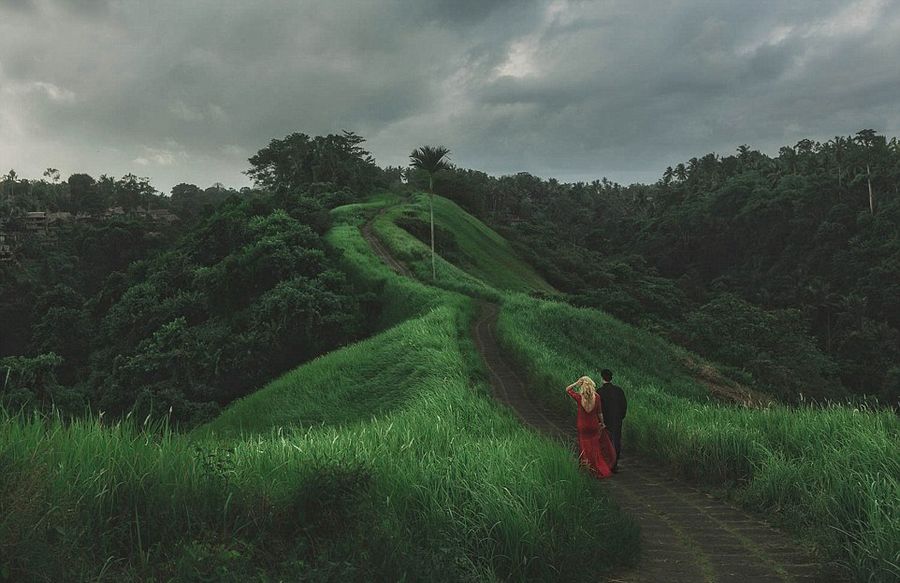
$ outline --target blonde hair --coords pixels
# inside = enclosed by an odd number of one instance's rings
[[[589,376],[583,376],[576,381],[582,398],[581,401],[581,405],[585,411],[590,413],[595,408],[596,398],[596,384]]]

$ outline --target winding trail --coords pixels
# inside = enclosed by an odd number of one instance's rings
[[[620,464],[621,472],[602,482],[620,506],[633,516],[641,527],[642,539],[641,565],[635,571],[618,575],[610,581],[633,582],[708,583],[835,582],[844,580],[838,573],[822,564],[790,538],[757,518],[687,484],[651,463],[628,453]],[[504,357],[494,334],[500,306],[481,301],[479,315],[473,325],[475,343],[484,360],[496,398],[512,408],[523,422],[551,436],[565,438],[575,446],[574,420],[564,419],[549,413],[531,398],[524,383]]]
[[[411,271],[401,262],[395,259],[384,246],[380,240],[374,233],[371,225],[373,219],[369,219],[360,229],[361,233],[376,255],[389,267],[398,274],[414,279],[416,278]],[[384,213],[386,209],[381,209],[378,214],[380,215]]]
[[[642,543],[641,561],[638,568],[615,575],[608,581],[626,583],[837,583],[847,580],[839,571],[824,564],[789,537],[758,518],[691,486],[652,463],[628,453],[627,442],[620,473],[601,482],[621,507],[635,518],[641,529]],[[495,398],[511,408],[522,422],[550,436],[565,439],[575,449],[574,421],[548,411],[532,398],[525,384],[505,357],[497,341],[495,331],[500,309],[497,304],[479,301],[480,311],[472,326],[472,333],[478,351],[483,357]],[[372,232],[369,223],[360,229],[375,253],[396,272],[413,278],[409,269],[393,257]]]

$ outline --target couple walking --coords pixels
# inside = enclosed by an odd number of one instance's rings
[[[579,458],[581,463],[587,465],[593,474],[600,478],[605,478],[616,472],[621,448],[621,439],[622,425],[627,409],[627,401],[621,388],[612,383],[612,372],[605,368],[601,373],[603,383],[598,390],[591,377],[583,376],[566,388],[567,393],[577,402],[577,426],[580,451]]]

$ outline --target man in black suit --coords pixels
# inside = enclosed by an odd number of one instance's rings
[[[616,452],[616,461],[612,469],[616,473],[621,450],[622,425],[627,411],[627,401],[623,390],[618,386],[612,383],[613,373],[608,369],[602,369],[601,376],[603,383],[597,391],[601,399],[602,410],[604,421],[607,427]]]

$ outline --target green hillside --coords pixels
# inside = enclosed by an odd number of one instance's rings
[[[381,290],[385,302],[384,333],[322,357],[287,374],[240,401],[195,434],[203,438],[231,439],[291,432],[302,450],[365,462],[379,478],[375,498],[392,501],[375,512],[394,523],[400,532],[414,532],[417,539],[440,541],[442,547],[456,548],[474,564],[470,573],[433,571],[430,577],[455,579],[490,573],[503,578],[562,576],[574,580],[593,576],[574,565],[565,565],[567,556],[601,546],[611,552],[604,561],[606,569],[632,560],[637,531],[590,478],[578,472],[567,447],[524,429],[510,412],[492,401],[481,372],[481,364],[467,332],[473,309],[472,299],[456,293],[439,291],[391,273],[362,241],[357,226],[386,205],[391,211],[378,216],[389,217],[406,208],[390,195],[367,204],[344,206],[332,213],[342,222],[329,234],[329,241],[344,252],[345,266],[358,285]],[[506,279],[523,286],[529,272],[520,265],[521,280]],[[514,557],[542,557],[520,567]],[[516,260],[503,252],[492,255],[513,264]],[[497,236],[480,224],[481,233]]]
[[[508,242],[478,219],[463,210],[455,203],[444,197],[434,196],[434,215],[436,228],[444,231],[453,241],[448,243],[453,247],[453,264],[440,259],[441,281],[453,280],[467,282],[478,287],[489,287],[499,291],[540,292],[551,294],[555,291],[531,266],[518,257]],[[418,194],[406,202],[392,206],[374,220],[374,228],[383,238],[391,240],[392,251],[397,257],[411,262],[416,267],[419,278],[431,277],[430,249],[397,229],[396,223],[417,219],[424,227],[429,219],[428,195]],[[437,251],[441,254],[441,242],[438,238]],[[420,262],[427,258],[427,265]]]
[[[602,367],[616,371],[616,381],[628,391],[629,409],[624,438],[629,448],[670,467],[674,472],[717,489],[724,488],[734,500],[761,513],[806,540],[814,542],[861,581],[892,581],[900,572],[900,421],[893,412],[833,405],[828,407],[771,405],[759,410],[713,401],[698,382],[690,378],[678,356],[681,351],[640,330],[597,311],[518,296],[504,302],[498,329],[500,339],[531,381],[533,392],[549,408],[565,411],[568,404],[559,398],[559,388],[577,374],[597,375]]]
[[[595,580],[598,574],[635,564],[640,548],[637,526],[608,499],[608,491],[578,469],[567,445],[525,429],[509,411],[493,401],[470,332],[476,297],[501,303],[498,337],[545,407],[572,415],[560,388],[578,376],[612,367],[631,401],[626,427],[626,446],[769,515],[825,549],[861,581],[893,581],[900,558],[900,423],[894,415],[840,407],[747,409],[715,401],[687,363],[701,359],[599,311],[531,297],[523,292],[552,293],[552,289],[494,232],[447,200],[435,197],[436,223],[454,236],[452,262],[441,259],[433,286],[428,246],[397,224],[427,212],[427,198],[384,193],[365,202],[335,208],[326,240],[351,286],[362,295],[375,335],[299,366],[231,405],[213,421],[184,435],[133,418],[110,426],[101,419],[68,423],[5,415],[0,430],[4,471],[0,477],[0,550],[8,561],[0,580],[27,574],[40,578],[244,580]],[[374,254],[359,228],[370,223],[383,244],[416,275],[416,280],[396,275]],[[599,548],[605,551],[586,568],[580,559]]]
[[[632,406],[625,437],[630,447],[671,467],[674,471],[717,488],[725,487],[734,499],[767,515],[805,539],[816,543],[861,580],[891,580],[900,573],[900,466],[900,421],[893,413],[840,406],[798,408],[771,404],[762,410],[723,404],[711,394],[697,370],[714,368],[698,356],[599,311],[497,291],[467,277],[458,267],[440,261],[436,285],[503,303],[498,329],[500,340],[530,380],[533,392],[550,410],[571,414],[569,403],[559,396],[559,388],[584,373],[597,377],[601,368],[616,370],[616,380],[628,390]],[[424,282],[430,279],[430,261],[426,246],[390,222],[391,217],[402,216],[404,204],[384,213],[375,222],[382,239]],[[443,224],[465,224],[464,212],[458,206],[436,204]]]
[[[395,276],[373,256],[355,225],[388,199],[337,209],[328,241],[343,252],[342,263],[354,284],[379,296],[381,334],[308,362],[234,404],[212,422],[185,436],[130,420],[108,428],[100,421],[72,423],[5,417],[0,436],[8,471],[0,481],[4,509],[0,538],[10,578],[25,573],[51,579],[67,576],[107,580],[210,578],[216,580],[278,579],[351,580],[475,580],[538,579],[593,580],[598,572],[634,562],[639,545],[637,527],[610,502],[604,489],[578,469],[567,447],[523,428],[511,413],[492,401],[467,329],[473,312],[472,299]],[[594,553],[597,547],[609,551],[587,569],[572,557]],[[42,521],[53,528],[30,529],[26,526]]]

